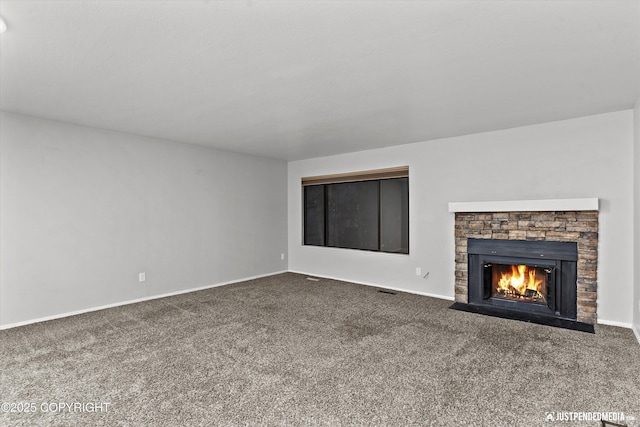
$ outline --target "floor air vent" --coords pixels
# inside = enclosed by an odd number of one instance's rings
[[[306,280],[317,282],[321,280],[320,279],[313,277],[306,277]]]
[[[396,292],[389,291],[385,290],[378,290],[378,292],[392,295],[396,295]]]

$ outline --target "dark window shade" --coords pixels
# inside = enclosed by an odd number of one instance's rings
[[[325,244],[325,195],[325,186],[321,185],[310,186],[304,187],[304,244],[309,245],[324,246]]]
[[[381,170],[317,177],[303,178],[304,212],[304,245],[310,245],[369,250],[396,253],[409,253],[409,217],[408,166]],[[334,182],[338,177],[349,178],[346,182]],[[365,177],[365,179],[354,181],[355,177]]]
[[[408,178],[380,180],[380,250],[385,252],[408,253],[409,246],[408,226],[409,215],[408,208]]]
[[[327,232],[327,240],[326,245],[331,247],[352,248],[370,250],[378,250],[379,244],[378,240],[379,236],[378,228],[379,212],[378,181],[366,181],[362,182],[353,182],[327,185],[327,218],[326,222]]]

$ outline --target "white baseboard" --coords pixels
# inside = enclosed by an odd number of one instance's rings
[[[619,327],[632,329],[632,324],[623,322],[604,320],[606,319],[598,319],[596,323],[600,324]]]
[[[332,280],[336,280],[358,284],[368,286],[391,290],[399,292],[403,292],[413,294],[430,297],[452,301],[454,301],[454,297],[446,296],[411,290],[384,285],[353,280],[349,279],[342,278],[330,276],[313,274],[311,273],[289,270],[290,273],[293,273]]]
[[[291,270],[280,271],[233,280],[199,287],[135,299],[69,312],[8,324],[0,325],[0,330],[4,330],[36,323],[63,318],[86,313],[111,308],[178,295],[251,280],[272,276],[288,272],[322,278],[342,281],[401,292],[436,298],[445,300],[454,301],[454,297],[417,291],[377,284],[324,275],[319,275],[310,273]],[[628,323],[599,319],[597,323],[601,324],[632,329],[637,340],[640,344],[640,329]]]
[[[222,282],[210,285],[167,293],[156,295],[130,300],[69,312],[52,315],[4,325],[0,325],[0,330],[4,330],[36,323],[68,317],[95,311],[131,304],[157,299],[193,292],[232,284],[271,276],[288,272],[285,270],[276,272],[243,278],[225,282]]]
[[[289,270],[289,272],[309,276],[342,281],[354,283],[362,285],[375,287],[419,295],[452,301],[455,301],[454,297],[447,296],[423,292],[410,290],[378,284],[370,283],[348,279],[331,276],[321,275],[293,270]],[[620,322],[603,319],[598,319],[597,323],[600,324],[625,328],[632,329],[640,344],[640,332],[637,327],[633,327],[631,323]]]

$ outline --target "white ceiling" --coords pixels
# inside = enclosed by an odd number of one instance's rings
[[[214,1],[194,0],[152,1],[146,0],[58,1],[0,0],[0,12],[9,30],[0,36],[0,106],[2,110],[128,133],[289,160],[315,157],[519,126],[632,108],[640,93],[640,1]]]

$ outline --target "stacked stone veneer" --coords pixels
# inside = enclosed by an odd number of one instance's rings
[[[598,211],[557,211],[555,212],[511,212],[477,213],[459,212],[455,214],[455,301],[468,303],[468,272],[467,239],[537,240],[573,242],[578,242],[577,285],[577,321],[595,324],[597,319],[597,271],[598,249]]]

